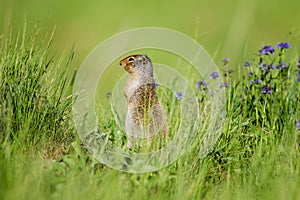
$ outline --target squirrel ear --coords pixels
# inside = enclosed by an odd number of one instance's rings
[[[142,56],[143,60],[146,61],[151,61],[149,57],[145,54],[143,55]]]

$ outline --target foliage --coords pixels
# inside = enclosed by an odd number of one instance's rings
[[[287,56],[288,44],[281,43],[276,50],[270,46],[264,47],[253,61],[247,63],[241,80],[231,80],[234,72],[229,69],[230,63],[228,58],[223,61],[225,82],[219,87],[227,92],[227,117],[222,134],[212,152],[204,158],[199,157],[199,145],[195,144],[184,156],[169,166],[156,172],[140,174],[130,174],[113,170],[97,162],[87,153],[74,133],[71,116],[71,98],[65,94],[68,82],[66,70],[69,66],[72,54],[66,58],[62,57],[57,63],[50,55],[51,34],[50,39],[40,38],[37,27],[28,39],[26,31],[19,37],[11,36],[7,38],[3,37],[0,49],[0,131],[1,135],[0,146],[0,199],[148,199],[296,199],[300,198],[299,188],[300,182],[299,126],[295,123],[299,117],[299,85],[298,81],[299,63],[297,57]],[[205,99],[207,83],[203,80],[196,83],[201,93],[201,101]],[[116,131],[116,125],[110,117],[105,127],[110,132]],[[211,78],[220,78],[221,74],[214,73]]]

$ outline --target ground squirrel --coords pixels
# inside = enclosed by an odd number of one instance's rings
[[[127,109],[125,125],[125,131],[128,138],[127,145],[130,149],[133,143],[137,143],[140,145],[141,140],[146,140],[151,141],[153,137],[156,133],[161,132],[166,138],[167,130],[161,106],[160,106],[156,92],[156,86],[153,75],[153,69],[151,61],[147,55],[131,55],[121,60],[120,64],[130,75],[127,81],[125,88],[125,96],[127,100]]]

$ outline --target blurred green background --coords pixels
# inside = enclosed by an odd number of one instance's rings
[[[187,1],[171,0],[157,0],[145,1],[129,0],[125,1],[109,0],[70,1],[66,0],[0,0],[0,31],[5,33],[9,31],[12,26],[14,30],[21,30],[26,19],[30,28],[38,22],[44,30],[51,30],[56,25],[56,31],[54,43],[56,54],[69,49],[75,44],[75,56],[73,64],[78,67],[91,50],[98,44],[109,37],[121,31],[139,27],[154,26],[175,29],[197,40],[213,57],[219,66],[223,57],[231,57],[231,62],[234,67],[251,58],[263,44],[275,44],[282,41],[289,41],[298,52],[300,43],[299,34],[300,23],[299,0],[230,0],[223,1],[219,0],[208,1],[204,0],[191,0]]]

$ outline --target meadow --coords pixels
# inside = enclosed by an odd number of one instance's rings
[[[115,170],[100,163],[88,152],[77,135],[72,116],[72,88],[76,72],[83,58],[93,46],[116,31],[115,26],[103,32],[101,28],[90,28],[90,34],[74,31],[81,29],[65,22],[67,18],[83,12],[79,3],[74,3],[74,10],[68,14],[54,8],[64,8],[63,3],[49,2],[48,9],[53,9],[58,26],[54,31],[51,23],[34,25],[35,17],[44,14],[36,9],[42,6],[34,1],[19,4],[11,1],[2,8],[3,13],[7,13],[0,38],[0,199],[229,199],[300,199],[300,101],[300,71],[299,38],[297,30],[288,30],[297,22],[296,1],[288,3],[276,2],[275,12],[290,10],[292,17],[271,15],[265,18],[260,8],[267,8],[269,1],[253,5],[257,10],[251,16],[257,14],[258,19],[263,19],[253,28],[248,18],[237,11],[248,9],[247,4],[239,4],[235,1],[231,1],[222,8],[216,8],[220,14],[212,19],[220,27],[219,31],[213,31],[211,22],[204,22],[201,16],[210,12],[201,13],[199,24],[192,22],[189,26],[185,26],[186,19],[195,19],[195,12],[184,11],[180,16],[190,16],[176,21],[168,27],[181,30],[199,41],[206,40],[205,46],[219,65],[221,74],[211,74],[212,78],[223,78],[224,82],[220,87],[226,94],[226,118],[219,138],[209,153],[204,157],[200,156],[202,138],[196,138],[187,152],[172,164],[155,172],[141,173],[128,173]],[[224,38],[221,34],[224,27],[240,26],[233,15],[224,25],[217,19],[225,16],[227,6],[237,8],[235,15],[246,19],[246,34],[239,30],[237,34],[245,37],[235,41],[236,37],[230,34],[230,27]],[[203,103],[209,95],[204,80],[196,77],[191,81],[194,85],[199,104]],[[164,9],[168,5],[167,0],[158,11],[158,16],[150,20],[145,10],[140,11],[146,21],[145,25],[162,26],[170,20],[168,17],[158,20]],[[101,129],[112,134],[118,129],[114,118],[103,111],[98,111],[106,117],[100,118]],[[29,22],[14,22],[18,17],[7,11],[9,6],[17,11],[29,5],[32,12],[28,14]],[[132,22],[127,17],[121,30],[143,25],[141,22]],[[130,4],[115,9],[117,14],[110,19],[116,22],[122,9],[130,9]],[[91,5],[86,7],[92,13],[90,17],[105,17],[108,11],[97,15]],[[5,24],[9,20],[22,29],[8,28]],[[180,13],[180,5],[169,12],[172,19],[176,10]],[[79,38],[91,38],[87,41],[82,39],[72,48],[73,41]],[[201,26],[213,33],[196,32]],[[174,104],[176,97],[165,100],[167,104]],[[88,17],[83,16],[78,23],[85,24]],[[104,100],[109,106],[111,99],[105,97]],[[201,4],[207,8],[211,8],[211,4]],[[100,26],[109,27],[107,21]],[[111,7],[107,3],[103,3],[103,7]],[[72,31],[75,35],[66,39]],[[63,22],[68,25],[62,29]],[[191,7],[197,3],[191,1]],[[156,7],[149,3],[150,8]],[[91,24],[97,24],[96,19]],[[267,27],[264,23],[271,23]],[[261,31],[267,35],[260,35]],[[101,37],[94,36],[101,33]],[[172,123],[179,123],[175,119]]]

